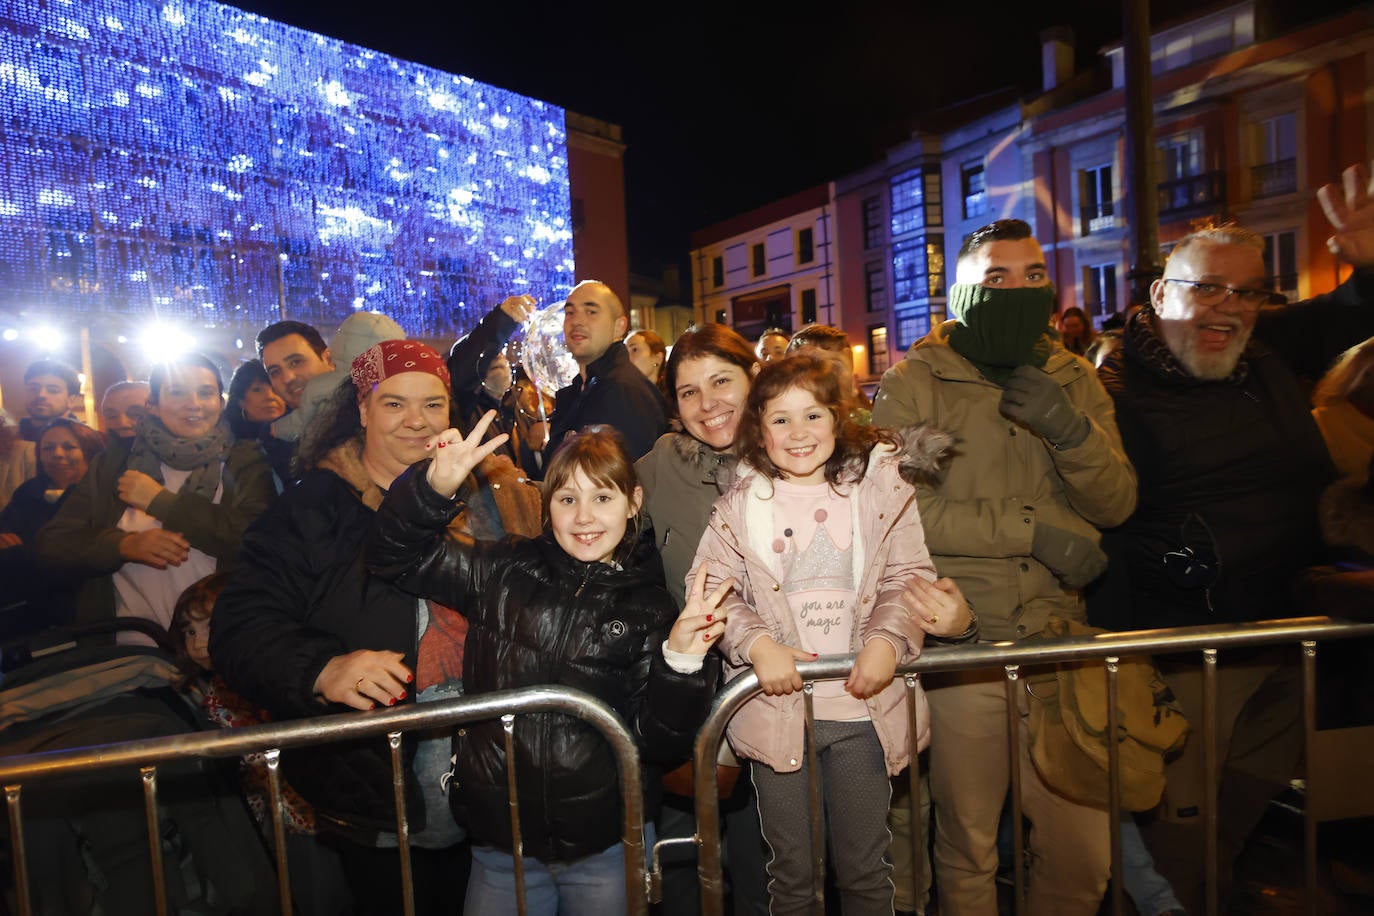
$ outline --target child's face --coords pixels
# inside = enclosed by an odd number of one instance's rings
[[[199,666],[207,670],[213,670],[213,664],[208,651],[208,644],[210,628],[210,616],[198,617],[200,618],[189,618],[183,626],[182,633],[188,657]]]
[[[771,461],[790,482],[807,485],[825,484],[825,465],[835,450],[835,423],[830,411],[818,403],[811,391],[798,387],[791,387],[765,403],[761,418],[765,451]]]
[[[593,483],[579,467],[570,479],[552,494],[549,508],[550,524],[556,541],[566,553],[583,562],[609,562],[625,534],[628,520],[638,512],[642,497],[642,488],[637,487],[631,496],[616,488]]]

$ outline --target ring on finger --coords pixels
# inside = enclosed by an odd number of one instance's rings
[[[931,624],[937,623],[939,619],[938,615],[932,613],[930,620]]]
[[[365,679],[365,676],[358,679],[355,683],[355,692],[361,693],[361,687]]]

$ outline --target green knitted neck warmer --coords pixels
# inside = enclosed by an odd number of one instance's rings
[[[973,284],[955,284],[950,289],[949,306],[951,315],[957,322],[948,335],[950,345],[978,368],[982,375],[998,385],[1004,385],[1015,368],[1021,365],[1044,367],[1052,348],[1048,323],[1057,301],[1053,285],[1004,289]]]

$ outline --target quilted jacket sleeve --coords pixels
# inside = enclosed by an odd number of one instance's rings
[[[427,458],[407,470],[393,483],[377,512],[375,522],[366,540],[365,555],[367,566],[373,574],[411,594],[436,600],[451,607],[463,607],[466,613],[478,611],[485,603],[466,599],[481,592],[480,564],[471,539],[450,529],[449,524],[464,507],[463,501],[448,499],[436,493],[426,480]]]

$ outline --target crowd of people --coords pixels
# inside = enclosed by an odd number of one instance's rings
[[[1033,758],[1033,693],[1017,694],[1021,759],[1009,759],[1007,692],[1000,672],[964,671],[923,677],[913,718],[897,670],[931,644],[1039,640],[1067,621],[1117,630],[1254,621],[1325,610],[1369,614],[1374,512],[1374,187],[1359,166],[1318,194],[1334,230],[1329,247],[1354,270],[1333,294],[1283,305],[1268,284],[1261,239],[1236,225],[1199,230],[1177,242],[1151,292],[1095,366],[1093,324],[1078,307],[1060,312],[1045,255],[1026,222],[1003,218],[969,235],[958,252],[947,317],[884,375],[871,401],[857,381],[851,344],[837,328],[770,329],[752,343],[722,324],[697,325],[672,342],[636,329],[613,289],[595,280],[578,283],[564,303],[564,340],[579,372],[563,390],[541,393],[512,362],[508,345],[538,305],[531,296],[508,297],[442,355],[379,314],[353,314],[330,338],[294,320],[265,327],[226,387],[217,363],[196,353],[175,356],[105,391],[93,426],[79,421],[80,378],[52,358],[27,367],[24,416],[0,424],[0,570],[6,583],[0,635],[128,617],[157,622],[178,646],[187,699],[211,727],[308,718],[536,685],[581,688],[620,712],[641,746],[647,839],[694,835],[693,805],[681,772],[719,684],[752,670],[762,687],[730,722],[717,773],[732,907],[736,913],[809,913],[814,898],[807,760],[818,766],[830,880],[846,914],[925,912],[933,893],[943,914],[995,914],[1007,812],[1012,766],[1019,770],[1028,845],[1030,913],[1096,914],[1111,874],[1108,810],[1085,801]],[[552,713],[518,717],[509,745],[500,721],[406,736],[404,794],[418,913],[511,913],[519,879],[506,785],[507,747],[514,747],[527,899],[531,912],[606,913],[625,909],[620,804],[609,747],[585,722]],[[1301,693],[1296,658],[1270,650],[1228,653],[1218,678],[1219,783],[1207,786],[1198,739],[1169,757],[1159,807],[1124,818],[1125,884],[1143,915],[1203,911],[1201,797],[1218,789],[1223,880],[1270,797],[1296,772]],[[303,913],[396,912],[401,893],[395,798],[384,744],[360,740],[285,753],[295,903]],[[1195,657],[1162,657],[1160,709],[1200,721],[1202,676]],[[663,855],[664,914],[697,910],[695,855],[679,848]],[[852,654],[848,678],[814,685],[815,732],[804,731],[801,661]],[[903,794],[913,766],[924,772],[918,832]],[[245,766],[247,793],[262,813],[261,774]],[[930,857],[911,853],[912,836],[933,836]]]

